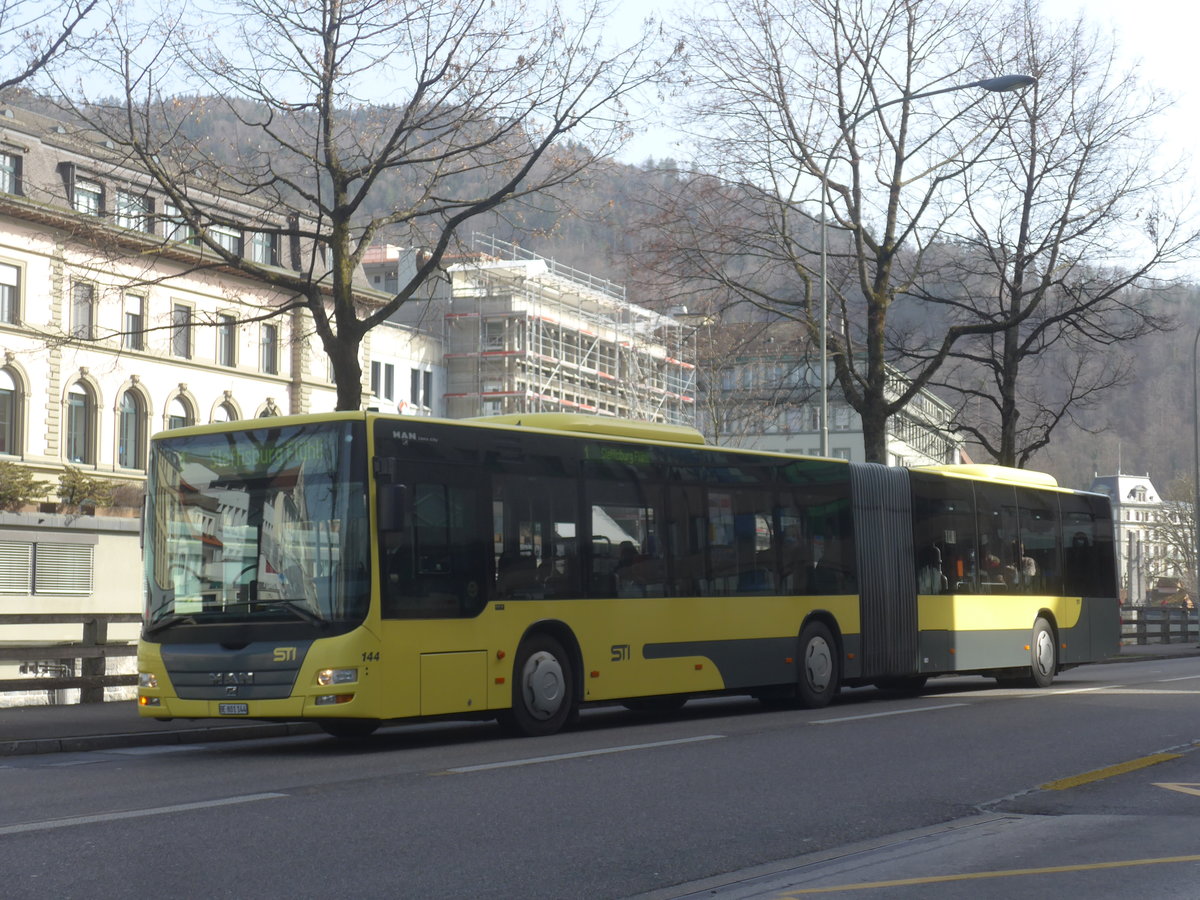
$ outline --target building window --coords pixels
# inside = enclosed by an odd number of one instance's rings
[[[427,410],[432,408],[432,372],[419,369],[411,369],[411,375],[410,394],[413,405],[418,408],[422,408]]]
[[[163,237],[168,241],[185,242],[193,242],[194,233],[190,224],[184,219],[179,210],[173,203],[165,202],[162,206],[162,212],[161,217]]]
[[[68,462],[80,464],[92,464],[94,460],[94,420],[95,402],[91,393],[84,385],[77,383],[68,392],[67,403],[65,455]]]
[[[20,420],[21,396],[16,382],[11,373],[5,370],[0,370],[0,454],[11,455],[19,455],[18,424]]]
[[[75,282],[72,286],[72,300],[70,332],[72,336],[88,340],[94,338],[95,288],[92,284],[84,282]]]
[[[171,351],[175,357],[190,359],[192,355],[192,311],[189,306],[182,304],[174,304],[172,311]]]
[[[209,235],[215,244],[235,255],[241,255],[242,235],[240,230],[225,225],[212,225],[209,229]]]
[[[261,330],[261,352],[260,361],[261,371],[268,374],[278,374],[279,369],[278,350],[278,328],[275,324],[264,323]]]
[[[217,361],[218,365],[231,367],[236,365],[236,319],[230,315],[219,315],[217,329]]]
[[[213,417],[213,422],[219,423],[224,422],[231,422],[237,420],[237,413],[232,404],[228,402],[223,402],[216,410]]]
[[[96,216],[100,216],[103,210],[102,206],[103,190],[99,183],[83,179],[76,179],[73,188],[73,208],[80,213]]]
[[[0,153],[0,192],[11,194],[21,194],[21,157],[10,153]]]
[[[21,270],[16,266],[0,263],[0,322],[11,324],[19,324],[20,318],[20,284]]]
[[[93,593],[94,546],[86,544],[65,544],[46,542],[30,542],[0,541],[0,594],[29,594],[34,593],[87,595]]]
[[[255,232],[251,235],[250,254],[252,262],[268,265],[278,265],[278,235],[273,233]]]
[[[170,405],[166,428],[171,429],[186,427],[195,424],[195,420],[189,405],[185,399],[181,397],[176,397]]]
[[[118,226],[124,228],[144,232],[150,231],[150,212],[149,201],[147,197],[124,191],[117,191],[115,199],[115,219]]]
[[[134,390],[124,392],[120,403],[118,415],[118,464],[125,468],[142,468],[142,450],[144,443],[144,425],[145,417],[143,401]]]
[[[375,361],[371,362],[371,390],[373,395],[382,399],[393,400],[395,396],[394,380],[395,368],[393,364],[385,364]]]
[[[124,302],[125,306],[123,317],[122,345],[125,350],[145,350],[144,334],[145,330],[144,311],[145,298],[139,295],[126,294]]]

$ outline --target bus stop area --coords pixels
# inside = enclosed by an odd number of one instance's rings
[[[132,701],[50,706],[28,706],[0,708],[0,756],[89,751],[133,747],[175,745],[276,737],[318,733],[320,728],[311,722],[284,723],[249,720],[174,720],[165,722],[140,717]],[[1116,660],[1154,659],[1181,656],[1200,656],[1200,648],[1195,641],[1164,644],[1124,644]]]

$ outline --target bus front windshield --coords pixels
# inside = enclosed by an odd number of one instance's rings
[[[363,621],[368,603],[368,540],[366,489],[361,452],[363,425],[337,422],[228,431],[216,434],[162,437],[154,442],[148,498],[145,556],[147,585],[145,629],[147,636],[178,624],[239,624],[294,622],[325,629],[351,627]]]

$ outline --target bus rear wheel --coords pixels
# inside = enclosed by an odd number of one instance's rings
[[[524,641],[519,647],[513,671],[512,707],[500,716],[501,725],[510,733],[526,736],[541,736],[557,733],[571,716],[574,708],[574,682],[572,668],[562,645],[548,634],[536,634]]]
[[[797,689],[797,697],[801,706],[808,708],[820,708],[829,704],[838,692],[840,685],[839,657],[836,643],[828,627],[820,622],[810,622],[801,632],[799,643],[800,656]]]

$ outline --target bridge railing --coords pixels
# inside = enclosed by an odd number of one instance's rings
[[[109,642],[108,625],[141,622],[141,615],[134,613],[0,613],[0,627],[7,633],[14,633],[8,626],[81,625],[81,632],[79,641],[39,641],[6,640],[0,643],[0,661],[33,664],[44,663],[49,660],[70,661],[72,665],[61,667],[72,674],[37,674],[21,678],[0,678],[0,692],[64,690],[80,689],[80,703],[103,702],[105,687],[133,686],[137,684],[137,674],[108,674],[107,659],[136,656],[137,645],[126,640]],[[79,673],[74,675],[74,660],[80,660]]]
[[[1200,616],[1196,610],[1177,607],[1122,607],[1122,642],[1127,643],[1145,644],[1186,642],[1200,639]]]

